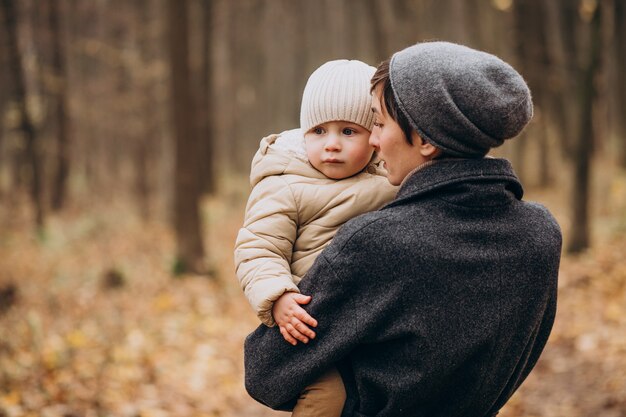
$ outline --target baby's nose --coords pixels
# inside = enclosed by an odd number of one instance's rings
[[[328,150],[338,150],[342,147],[341,146],[339,139],[336,135],[332,134],[330,135],[329,135],[327,140],[325,144],[325,149]]]

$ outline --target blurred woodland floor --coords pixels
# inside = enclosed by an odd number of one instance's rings
[[[155,417],[246,416],[287,416],[267,409],[250,399],[243,388],[242,357],[243,338],[258,324],[235,280],[231,250],[242,216],[242,202],[233,198],[206,204],[207,241],[215,267],[215,279],[201,277],[171,278],[173,237],[163,225],[141,223],[128,206],[100,206],[97,212],[76,210],[49,219],[46,237],[36,238],[31,232],[26,205],[13,204],[11,210],[0,206],[0,287],[6,291],[0,295],[0,416],[86,417],[91,416]],[[552,337],[535,371],[502,411],[502,417],[626,417],[626,232],[622,224],[621,232],[604,232],[592,250],[576,258],[566,257],[562,261],[558,315]],[[564,207],[549,206],[558,215]],[[5,289],[15,286],[15,294]],[[530,199],[550,198],[533,195]]]

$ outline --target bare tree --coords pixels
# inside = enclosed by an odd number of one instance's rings
[[[515,34],[515,47],[517,58],[517,66],[529,84],[536,109],[535,125],[539,128],[532,130],[528,130],[525,135],[533,135],[533,140],[539,143],[539,151],[536,157],[539,161],[538,165],[539,182],[541,186],[548,186],[550,182],[549,161],[550,150],[548,145],[547,122],[548,101],[546,93],[549,89],[549,80],[546,76],[551,65],[549,53],[546,44],[547,23],[544,2],[540,0],[519,0],[514,3],[513,11]],[[514,153],[513,160],[516,169],[523,179],[526,175],[527,144],[528,140],[518,140],[513,142]]]
[[[52,193],[52,210],[59,210],[64,206],[67,189],[67,181],[69,176],[70,164],[70,159],[69,154],[70,148],[68,108],[65,52],[64,49],[65,43],[62,36],[60,23],[61,15],[61,9],[64,3],[60,0],[53,0],[49,2],[50,9],[49,12],[49,24],[51,33],[52,51],[52,69],[54,76],[54,89],[53,93],[55,105],[55,114],[57,121],[57,162]]]
[[[385,20],[389,14],[385,9],[387,6],[379,0],[365,0],[365,9],[368,14],[367,17],[369,25],[371,29],[372,35],[371,39],[375,56],[378,61],[386,60],[389,53],[388,48],[389,41],[388,35],[385,31]]]
[[[614,121],[616,124],[617,142],[619,154],[618,161],[622,168],[626,168],[626,119],[623,114],[626,114],[626,13],[626,3],[622,0],[613,0],[614,9],[613,11],[614,21],[613,25],[614,31],[614,52],[616,72],[617,76],[615,78],[616,105]]]
[[[212,84],[212,35],[213,0],[201,0],[199,3],[201,15],[200,30],[200,64],[197,72],[198,78],[198,88],[195,89],[196,94],[197,124],[200,153],[200,160],[198,166],[199,170],[198,173],[202,192],[210,194],[216,191],[216,184],[214,168],[214,152],[212,132],[212,121],[214,113],[210,103],[210,99],[213,91]]]
[[[4,19],[4,26],[7,42],[8,68],[12,78],[14,95],[20,117],[19,127],[25,139],[25,153],[30,173],[30,194],[35,211],[35,224],[41,230],[44,225],[44,212],[41,189],[41,166],[37,149],[37,139],[36,130],[27,108],[27,96],[24,77],[25,72],[18,41],[18,23],[16,5],[13,0],[1,0],[0,5]]]
[[[589,56],[584,69],[580,74],[578,97],[579,101],[579,121],[580,125],[574,148],[574,173],[573,182],[576,187],[572,194],[572,203],[573,211],[570,240],[567,247],[569,253],[578,253],[590,246],[590,226],[589,211],[590,189],[591,161],[596,136],[593,125],[593,106],[596,95],[595,81],[600,68],[601,46],[601,16],[602,2],[598,2],[591,21],[589,37]]]
[[[8,80],[7,79],[6,73],[3,72],[2,76],[0,76],[0,166],[6,163],[5,159],[4,135],[5,127],[3,117],[7,101]],[[6,68],[7,64],[7,60],[5,56],[6,49],[5,42],[0,41],[0,67]],[[2,199],[5,190],[0,186],[0,199]],[[4,21],[3,15],[0,9],[0,21]]]
[[[137,7],[135,11],[136,25],[142,29],[136,32],[138,55],[138,67],[133,74],[135,74],[134,80],[140,96],[137,101],[137,107],[138,118],[143,121],[138,127],[134,138],[133,161],[135,169],[134,188],[141,218],[146,221],[152,217],[151,204],[153,189],[151,179],[153,175],[154,143],[156,139],[158,126],[157,113],[151,106],[155,101],[154,80],[150,70],[152,63],[155,58],[155,51],[156,41],[154,20],[157,9],[154,2],[149,0],[142,0],[134,3]]]
[[[176,0],[168,0],[169,44],[172,86],[172,111],[176,153],[175,160],[175,173],[174,222],[177,245],[177,262],[180,272],[201,272],[203,268],[204,247],[201,232],[201,225],[199,208],[200,192],[200,184],[198,178],[198,152],[193,94],[191,92],[189,61],[188,18],[187,3]]]
[[[555,119],[556,131],[558,137],[560,148],[565,159],[571,159],[573,155],[573,138],[576,134],[575,120],[577,116],[577,100],[572,94],[576,89],[579,79],[578,66],[578,53],[577,35],[579,31],[577,3],[569,0],[545,2],[547,26],[546,42],[553,65],[552,69],[548,75],[550,81],[548,85],[549,114]]]

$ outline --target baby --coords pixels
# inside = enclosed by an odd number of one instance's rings
[[[239,232],[235,249],[236,272],[244,292],[261,321],[268,326],[277,325],[286,341],[294,345],[298,342],[307,343],[316,336],[313,330],[319,324],[300,306],[309,302],[311,297],[300,293],[297,285],[341,225],[359,214],[378,209],[394,198],[396,189],[387,182],[384,170],[375,164],[374,148],[368,143],[374,117],[371,109],[370,80],[376,69],[357,60],[335,60],[324,64],[311,74],[305,87],[301,103],[300,128],[263,138],[253,160],[250,178],[253,188],[247,204],[244,224]],[[319,378],[302,393],[293,411],[293,416],[340,416],[345,400],[344,385],[336,368],[323,371]]]

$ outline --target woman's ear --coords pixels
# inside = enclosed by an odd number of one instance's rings
[[[425,141],[423,141],[420,151],[423,156],[429,159],[433,159],[437,157],[441,154],[442,150],[429,143]]]
[[[424,157],[430,160],[435,158],[441,154],[441,150],[422,138],[414,129],[412,135],[413,144],[419,146],[420,154]]]

